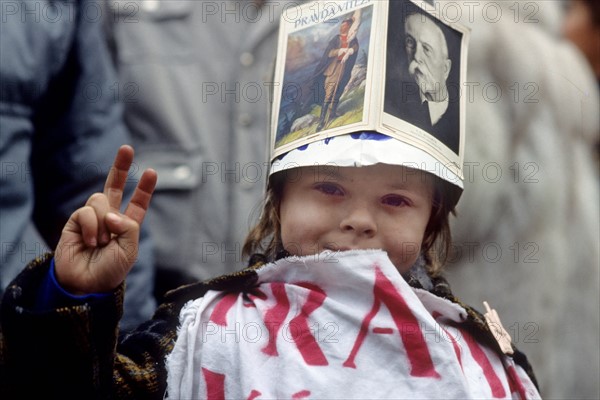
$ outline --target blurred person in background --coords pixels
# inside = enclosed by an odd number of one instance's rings
[[[599,104],[596,78],[583,56],[571,45],[558,38],[561,21],[560,3],[544,1],[519,3],[490,1],[477,3],[462,2],[461,21],[472,29],[467,71],[470,87],[463,90],[467,105],[465,164],[465,192],[457,208],[459,216],[453,225],[455,247],[454,264],[448,267],[450,283],[466,302],[474,303],[487,300],[494,304],[514,342],[525,350],[536,370],[542,396],[549,398],[600,398],[598,375],[600,360],[598,338],[600,313],[599,309],[600,227],[598,183],[589,138],[597,137]]]
[[[272,78],[280,15],[287,12],[292,18],[299,1],[180,1],[144,0],[139,2],[113,1],[108,3],[112,17],[108,28],[121,86],[125,90],[125,119],[132,136],[140,172],[149,165],[157,170],[159,178],[147,221],[156,244],[157,280],[156,294],[159,299],[165,291],[184,284],[231,272],[244,266],[240,256],[244,237],[256,218],[264,190],[267,171],[268,115],[270,90],[282,90],[273,86]]]
[[[68,1],[40,1],[2,1],[2,23],[0,27],[0,167],[0,294],[30,259],[55,248],[61,233],[61,227],[75,210],[85,204],[90,192],[103,192],[104,180],[119,146],[130,140],[122,119],[122,109],[114,95],[113,85],[117,83],[102,28],[100,6],[92,0]],[[152,293],[154,270],[151,243],[147,231],[143,229],[138,261],[127,281],[128,294],[121,328],[127,330],[148,319],[156,306]],[[125,193],[128,198],[135,185],[133,181]]]
[[[591,66],[595,75],[600,89],[600,2],[596,0],[567,0],[565,3],[565,14],[562,26],[562,32],[565,37],[576,45],[584,54]],[[600,167],[600,134],[590,138],[592,146],[596,148],[596,161]]]
[[[562,31],[564,36],[575,44],[584,54],[591,65],[597,80],[600,80],[600,2],[593,0],[567,0],[565,3],[565,14],[562,27]]]

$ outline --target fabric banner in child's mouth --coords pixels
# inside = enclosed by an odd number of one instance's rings
[[[468,315],[459,305],[408,285],[382,250],[361,250],[344,252],[326,252],[311,256],[282,259],[258,269],[258,284],[252,291],[227,293],[210,291],[202,298],[189,302],[181,311],[178,339],[167,361],[168,375],[168,397],[173,399],[228,398],[244,399],[289,398],[341,399],[358,398],[535,398],[539,396],[527,374],[507,356],[502,356],[475,341],[462,325]]]

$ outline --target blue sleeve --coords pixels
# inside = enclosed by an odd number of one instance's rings
[[[79,305],[92,301],[111,299],[111,293],[89,294],[80,296],[71,294],[61,287],[56,278],[55,273],[55,268],[54,259],[52,259],[49,269],[41,284],[34,308],[38,311],[43,311],[63,307]]]

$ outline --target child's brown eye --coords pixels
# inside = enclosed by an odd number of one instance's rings
[[[323,182],[315,185],[315,189],[327,195],[329,195],[340,196],[344,194],[343,190],[337,185],[332,183]]]
[[[397,207],[409,205],[409,201],[404,197],[399,195],[389,195],[382,198],[382,203],[393,207]]]

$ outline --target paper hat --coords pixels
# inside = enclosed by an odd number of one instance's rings
[[[298,7],[296,20],[282,18],[275,76],[277,81],[283,83],[274,98],[272,118],[271,174],[297,167],[318,165],[363,166],[383,163],[423,170],[440,178],[460,195],[463,189],[464,101],[458,89],[466,80],[466,46],[470,32],[462,26],[445,23],[434,16],[425,4],[416,4],[409,0],[389,2],[370,2],[348,9],[347,2],[332,2],[338,5],[310,19],[300,17],[309,14],[319,2]],[[424,43],[438,48],[427,56],[423,57]],[[349,19],[353,21],[350,29],[340,30],[341,24]]]
[[[333,165],[341,167],[356,167],[373,165],[379,163],[404,166],[409,168],[418,169],[431,173],[463,190],[463,180],[450,169],[426,152],[416,147],[390,136],[373,131],[346,134],[318,140],[298,147],[283,154],[272,160],[270,174],[303,166],[326,165]]]

